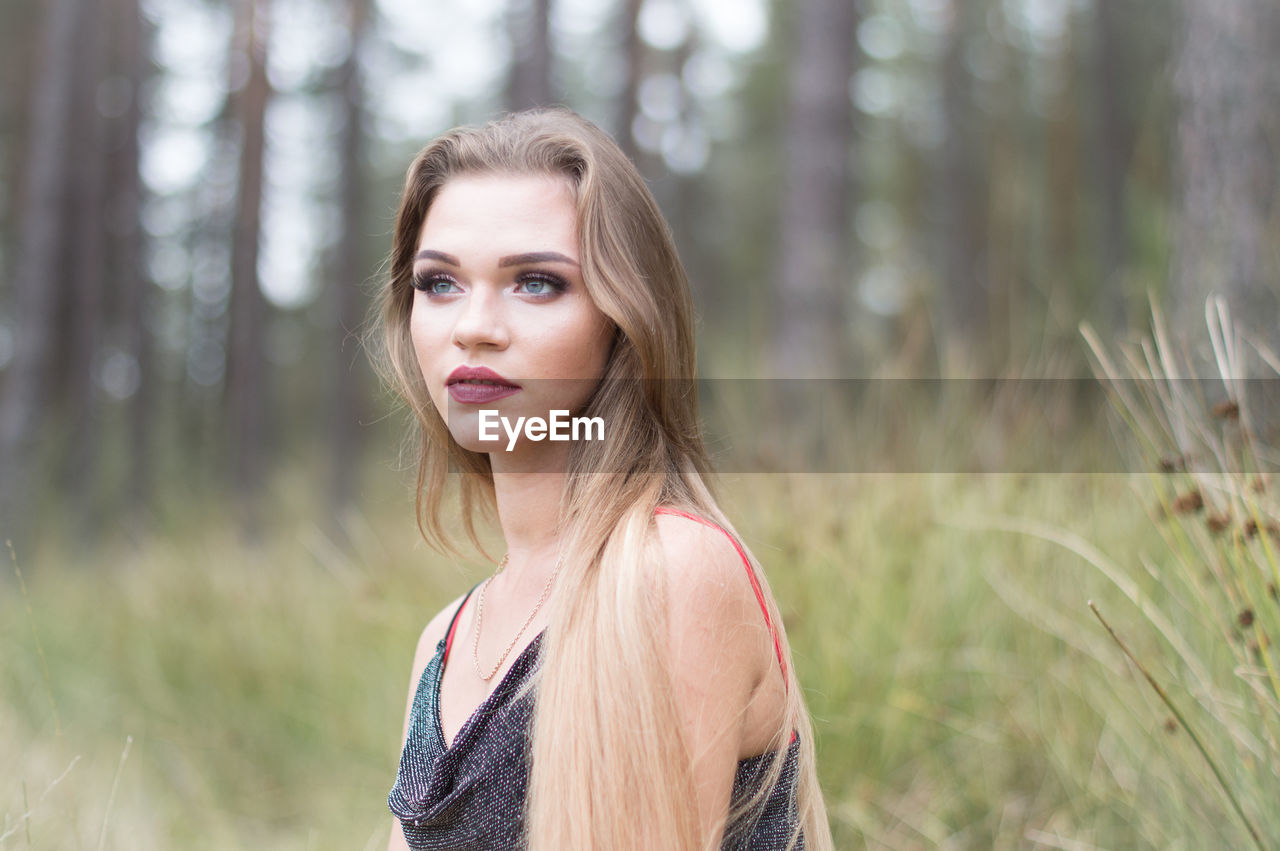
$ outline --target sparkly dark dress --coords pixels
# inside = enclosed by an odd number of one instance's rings
[[[415,851],[481,849],[503,850],[524,848],[524,804],[528,781],[528,736],[532,719],[533,691],[519,692],[535,669],[542,638],[541,632],[520,654],[495,689],[464,724],[447,748],[439,717],[439,689],[444,666],[464,599],[420,678],[412,704],[410,725],[395,784],[387,798],[391,812],[399,819],[409,847]],[[785,754],[781,778],[749,831],[724,839],[722,849],[785,849],[796,822],[794,795],[799,743],[794,735]],[[731,798],[735,804],[758,790],[771,755],[763,754],[738,761]],[[796,847],[803,848],[803,836]]]

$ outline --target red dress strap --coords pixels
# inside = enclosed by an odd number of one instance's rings
[[[678,515],[718,530],[726,536],[742,560],[755,595],[764,615],[765,620],[774,644],[777,657],[784,676],[784,685],[786,685],[786,667],[779,638],[770,617],[759,581],[743,549],[733,535],[718,525],[702,517],[677,509],[660,506],[655,510],[656,514]]]
[[[478,586],[478,584],[468,591],[459,605],[452,618],[447,633],[445,647],[441,662],[442,670],[447,660],[457,626],[459,617],[469,598]]]

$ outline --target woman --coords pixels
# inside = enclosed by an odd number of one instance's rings
[[[451,551],[458,539],[443,496],[450,480],[460,487],[460,526],[477,549],[476,513],[496,518],[508,549],[494,575],[436,615],[424,629],[415,657],[399,772],[388,802],[396,818],[389,848],[661,849],[831,847],[815,770],[811,728],[769,587],[705,485],[710,471],[697,416],[692,304],[687,280],[660,212],[636,170],[605,132],[566,109],[518,113],[480,128],[456,128],[432,142],[411,164],[396,220],[389,281],[380,302],[384,371],[422,426],[417,501],[419,525],[428,542]],[[577,439],[551,440],[546,422],[556,410],[587,423]]]

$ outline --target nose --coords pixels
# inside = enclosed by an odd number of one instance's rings
[[[454,344],[462,349],[485,348],[503,349],[509,344],[510,340],[501,294],[493,288],[478,285],[469,293],[453,327],[452,339]]]

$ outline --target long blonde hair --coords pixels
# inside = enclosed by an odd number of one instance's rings
[[[464,529],[478,548],[475,514],[497,514],[489,456],[459,447],[428,396],[410,341],[411,273],[420,228],[437,193],[451,177],[466,174],[545,174],[565,177],[575,199],[582,276],[592,300],[617,328],[603,379],[583,413],[608,422],[607,439],[572,443],[560,514],[563,563],[550,608],[537,680],[526,822],[530,848],[698,849],[700,843],[689,743],[683,742],[666,661],[666,599],[656,542],[655,507],[669,505],[709,519],[739,538],[706,485],[711,472],[698,418],[692,300],[689,285],[665,221],[638,171],[606,133],[566,108],[515,113],[481,127],[457,127],[434,140],[415,158],[408,171],[395,225],[389,280],[380,292],[379,366],[420,424],[416,511],[423,537],[441,549],[455,550],[442,521],[448,472],[457,470]],[[786,743],[795,729],[801,749],[796,780],[797,833],[809,848],[830,849],[831,838],[815,770],[813,733],[775,601],[755,557],[749,555],[782,646],[788,708],[759,791],[731,811],[725,835],[747,833],[782,775]]]

